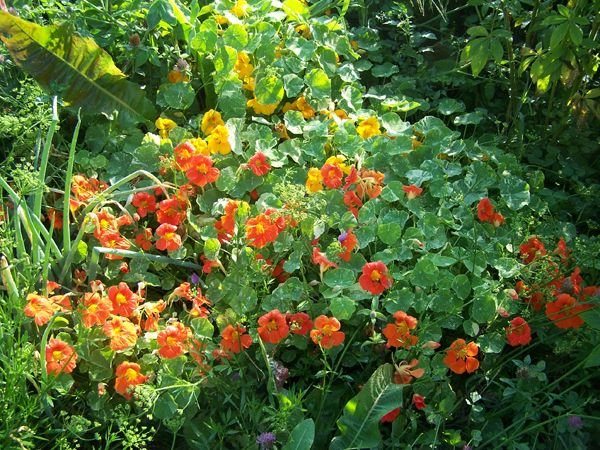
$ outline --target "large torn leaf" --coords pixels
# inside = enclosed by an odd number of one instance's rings
[[[337,422],[340,433],[331,443],[330,450],[370,448],[380,445],[381,439],[379,428],[379,422],[381,418],[392,410],[401,406],[403,386],[392,382],[394,367],[390,364],[384,364],[375,371],[359,393],[348,402],[344,408],[343,415]]]
[[[145,96],[144,91],[137,85],[127,80],[125,76],[115,65],[111,57],[90,38],[84,38],[74,33],[66,26],[43,26],[21,19],[0,10],[0,38],[7,46],[15,63],[28,73],[47,90],[59,94],[68,105],[76,108],[81,107],[87,113],[104,113],[109,115],[118,110],[119,115],[138,121],[155,118],[155,111],[153,105]]]

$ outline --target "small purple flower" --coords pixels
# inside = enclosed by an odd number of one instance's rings
[[[272,432],[263,432],[257,437],[256,442],[256,443],[260,446],[261,450],[266,449],[271,449],[275,443],[277,439],[275,434]]]
[[[467,444],[466,443],[463,447],[463,450],[472,450],[472,447]]]
[[[576,430],[582,428],[584,424],[583,423],[583,419],[579,416],[574,415],[576,416],[569,416],[567,420],[570,427]]]
[[[341,244],[342,243],[346,240],[348,236],[348,232],[344,231],[339,235],[338,240]]]
[[[272,360],[271,363],[272,372],[274,377],[275,383],[277,389],[281,389],[286,381],[289,375],[289,371],[283,364],[276,360]]]
[[[191,276],[191,283],[194,284],[198,284],[200,282],[200,278],[198,274],[194,273]]]
[[[232,381],[239,381],[241,378],[241,376],[239,372],[233,372],[230,376]]]

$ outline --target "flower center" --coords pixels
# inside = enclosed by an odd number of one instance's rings
[[[381,277],[381,273],[379,271],[375,270],[374,269],[371,273],[370,277],[372,281],[380,281]]]
[[[138,372],[132,368],[128,368],[125,374],[125,378],[129,383],[134,382],[138,375]]]
[[[63,352],[58,350],[56,350],[52,352],[52,356],[55,361],[58,361],[62,359],[63,357]]]
[[[127,302],[127,297],[123,294],[120,292],[118,293],[117,293],[115,298],[118,304],[123,304]]]

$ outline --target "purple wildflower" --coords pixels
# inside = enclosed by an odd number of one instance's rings
[[[194,273],[191,276],[191,283],[194,284],[198,284],[200,282],[200,278],[198,274]]]
[[[569,416],[567,420],[570,427],[576,430],[582,428],[583,426],[583,419],[579,416],[574,415],[576,416]]]
[[[267,449],[271,449],[275,443],[277,439],[275,434],[272,432],[263,432],[257,437],[256,442],[259,446],[260,446],[261,450]]]
[[[338,242],[343,243],[347,238],[348,234],[349,233],[345,231],[341,233],[338,238]]]

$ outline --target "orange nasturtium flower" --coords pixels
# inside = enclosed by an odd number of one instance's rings
[[[573,328],[579,328],[584,324],[584,320],[577,314],[589,309],[590,305],[584,305],[580,303],[573,297],[565,293],[563,293],[556,296],[556,300],[552,302],[547,303],[545,312],[547,317],[554,322],[557,327],[562,329]]]
[[[300,312],[296,313],[287,315],[287,321],[290,327],[290,331],[294,334],[301,335],[305,335],[309,333],[313,326],[313,323],[308,314],[304,312]]]
[[[481,199],[477,206],[477,214],[480,221],[487,222],[491,221],[495,211],[494,207],[490,201],[486,196],[485,198]]]
[[[357,246],[358,245],[358,241],[355,235],[352,230],[341,233],[337,240],[341,244],[344,251],[338,254],[341,259],[347,262],[350,261],[352,253]]]
[[[56,311],[55,304],[45,297],[34,293],[27,294],[27,297],[28,302],[24,309],[24,312],[27,317],[32,317],[37,326],[42,326],[49,322],[49,321]]]
[[[389,275],[388,270],[384,263],[380,261],[367,263],[363,267],[361,276],[359,278],[359,283],[362,288],[374,295],[378,295],[390,287],[392,283],[392,279]]]
[[[230,324],[225,327],[221,334],[222,339],[220,345],[223,350],[233,353],[240,353],[244,349],[249,348],[252,343],[252,337],[248,334],[246,334],[246,328],[240,325],[233,326]]]
[[[190,167],[186,172],[187,177],[192,184],[202,187],[209,183],[215,182],[219,177],[220,173],[219,169],[213,166],[213,161],[208,157],[204,155],[195,155],[190,162]]]
[[[532,237],[525,243],[521,244],[519,248],[521,257],[524,263],[528,264],[535,260],[539,256],[546,256],[547,252],[543,243],[536,237]]]
[[[140,364],[124,361],[116,368],[115,391],[128,400],[132,399],[131,388],[137,385],[145,383],[147,381],[148,377],[142,374]]]
[[[187,203],[176,197],[172,197],[161,201],[157,210],[156,213],[158,223],[162,224],[167,223],[173,225],[180,225],[186,217]]]
[[[126,318],[114,315],[112,318],[106,321],[103,327],[103,331],[106,336],[110,338],[110,348],[114,351],[122,351],[134,346],[137,340],[137,330],[135,325]]]
[[[410,185],[406,186],[402,186],[403,191],[405,192],[408,200],[411,200],[421,195],[423,191],[423,189],[414,185]]]
[[[77,354],[73,348],[67,343],[59,339],[51,338],[48,343],[45,350],[46,362],[46,369],[47,373],[57,375],[63,372],[66,373],[70,373],[76,368]]]
[[[269,163],[265,154],[259,151],[257,151],[248,161],[248,166],[256,176],[263,176],[267,174],[271,168]]]
[[[107,294],[112,303],[113,313],[124,317],[130,317],[137,307],[140,300],[139,296],[130,290],[128,286],[125,282],[121,282],[116,286],[112,286],[108,288]]]
[[[416,368],[420,362],[416,359],[413,359],[408,363],[405,361],[400,362],[400,364],[395,365],[395,372],[393,378],[393,382],[396,384],[410,384],[414,378],[419,379],[425,374],[425,370],[421,368]]]
[[[211,134],[217,127],[225,125],[221,115],[218,111],[211,109],[204,114],[202,118],[201,125],[201,129],[204,134],[207,135]]]
[[[161,250],[174,251],[180,248],[182,244],[181,237],[176,233],[177,229],[177,226],[165,223],[161,225],[156,229],[156,234],[160,237],[156,243],[156,249]]]
[[[144,228],[142,232],[138,233],[135,237],[135,242],[138,247],[146,252],[152,248],[152,237],[153,233],[151,228]]]
[[[415,329],[418,323],[416,318],[407,314],[403,311],[398,311],[394,313],[395,324],[387,324],[383,331],[384,336],[388,339],[386,347],[405,348],[407,349],[416,344],[419,338],[410,334],[411,330]]]
[[[131,202],[133,206],[137,208],[138,215],[142,218],[146,217],[148,213],[152,213],[156,211],[157,207],[156,197],[148,192],[137,192],[133,197]]]
[[[188,171],[191,167],[191,163],[192,157],[198,154],[202,154],[197,149],[193,143],[188,141],[178,144],[173,150],[178,169],[182,171]]]
[[[259,103],[257,99],[254,98],[247,101],[247,107],[250,107],[254,109],[255,113],[267,116],[273,114],[280,103],[266,104]]]
[[[84,308],[82,312],[82,321],[85,327],[89,328],[95,325],[103,325],[111,314],[112,310],[112,302],[107,298],[102,296],[100,292],[95,292],[93,293],[88,293],[84,294],[83,302]]]
[[[186,327],[180,322],[173,322],[167,326],[164,330],[160,331],[157,336],[157,342],[160,347],[159,350],[159,355],[164,358],[168,359],[172,359],[177,357],[184,353],[188,348],[188,341],[192,334],[190,329]]]
[[[246,221],[246,238],[249,242],[250,245],[256,248],[263,248],[271,242],[275,240],[281,231],[274,220],[268,215],[264,213],[260,213],[258,216],[251,218]]]
[[[275,309],[261,316],[258,320],[259,327],[258,328],[258,334],[263,341],[267,343],[276,344],[285,339],[289,334],[290,330],[285,317],[278,309]]]
[[[526,345],[530,343],[531,339],[531,330],[529,326],[525,320],[521,317],[517,317],[511,321],[509,327],[506,328],[506,335],[508,343],[512,346]]]
[[[475,372],[479,367],[479,362],[476,357],[480,348],[473,342],[468,343],[463,339],[456,339],[447,351],[447,353],[443,360],[444,364],[453,372],[459,374],[463,374],[464,372],[471,373]]]
[[[342,344],[345,338],[345,334],[340,331],[341,325],[339,321],[334,317],[328,317],[324,315],[321,315],[316,318],[314,323],[315,329],[311,330],[310,335],[313,342],[325,349],[329,349]]]
[[[328,188],[332,189],[336,189],[342,187],[342,179],[344,175],[343,171],[338,165],[328,164],[327,163],[322,166],[321,171],[323,182]]]
[[[336,263],[329,260],[326,254],[320,251],[318,247],[313,247],[312,260],[313,264],[319,264],[320,270],[321,275],[330,268],[337,268],[338,266]]]

